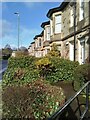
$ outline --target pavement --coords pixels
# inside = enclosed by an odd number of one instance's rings
[[[0,63],[0,82],[2,80],[2,76],[4,72],[5,72],[7,68],[8,62],[7,60],[1,60]]]

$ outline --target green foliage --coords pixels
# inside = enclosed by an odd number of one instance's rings
[[[11,86],[4,88],[2,96],[3,102],[3,118],[10,119],[19,118],[23,119],[27,118],[28,119],[39,120],[43,120],[48,117],[54,112],[61,106],[62,106],[65,100],[65,97],[61,88],[53,86],[52,86],[48,83],[42,80],[36,80],[38,81],[34,81],[29,84],[28,84],[21,86]]]
[[[52,83],[55,82],[57,82],[61,80],[66,80],[67,81],[75,79],[73,78],[74,76],[73,77],[74,71],[79,64],[77,63],[79,62],[71,62],[73,61],[63,59],[59,57],[48,57],[46,58],[42,58],[41,60],[37,61],[38,65],[38,66],[41,65],[40,67],[37,68],[40,69],[40,72],[43,73],[45,79]],[[47,59],[47,65],[46,62],[44,66],[43,60],[45,63],[45,59]]]
[[[12,49],[8,48],[4,48],[6,49],[2,49],[2,59],[7,59],[11,56],[12,52]]]
[[[58,49],[56,44],[53,44],[51,49],[47,55],[45,56],[53,56],[60,57],[61,55],[59,50]]]
[[[28,56],[29,55],[28,51],[19,51],[21,50],[15,52],[15,57],[19,57]]]
[[[76,70],[75,70],[75,74],[74,74],[74,86],[76,88],[77,87],[78,90],[86,82],[90,80],[90,63],[84,64],[83,65],[80,65],[76,68]],[[78,86],[78,87],[77,87]]]
[[[42,58],[37,61],[36,60],[36,65],[39,71],[40,77],[46,78],[44,77],[46,76],[52,71],[53,67],[50,60],[48,59],[50,58],[45,57],[43,58]]]
[[[37,79],[39,76],[39,74],[37,70],[31,69],[32,70],[28,69],[21,68],[23,69],[19,68],[16,68],[12,69],[14,68],[11,68],[7,69],[7,70],[3,76],[3,85],[6,86],[12,84],[18,84],[16,85],[20,84],[24,84],[29,83],[34,80],[38,80]]]
[[[35,65],[34,64],[34,60],[35,62],[36,58],[32,56],[23,56],[21,57],[17,57],[13,58],[13,57],[9,59],[8,63],[8,67],[11,68],[11,67],[14,68],[14,67],[17,68],[29,68],[29,67],[33,69]]]
[[[21,84],[31,82],[33,80],[34,80],[38,79],[39,75],[39,73],[36,68],[35,64],[34,64],[36,59],[33,57],[27,57],[23,56],[25,57],[15,58],[17,57],[13,58],[10,58],[8,62],[8,67],[4,75],[3,76],[3,85],[17,84]]]

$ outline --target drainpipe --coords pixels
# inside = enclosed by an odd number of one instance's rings
[[[76,59],[76,0],[74,3],[74,62]]]
[[[74,26],[74,52],[73,50],[74,54],[74,62],[76,59],[76,0],[71,0],[70,5],[72,8],[73,6],[74,19],[73,28]]]
[[[88,34],[89,37],[89,41],[88,39],[89,43],[89,64],[90,62],[90,0],[89,1],[89,8],[88,8],[89,10],[88,14],[89,12],[89,36]],[[90,82],[90,71],[88,71],[88,79]],[[90,85],[89,83],[89,87],[90,88]],[[90,91],[90,89],[89,88],[89,91]]]

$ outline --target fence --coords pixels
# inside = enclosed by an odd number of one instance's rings
[[[67,112],[68,107],[69,109],[71,104],[76,98],[77,102],[78,110],[79,114],[79,118],[77,118],[74,116],[73,115],[73,119],[69,118],[66,119],[67,120],[74,120],[74,117],[75,117],[75,120],[79,120],[77,119],[81,120],[85,119],[86,120],[90,120],[89,115],[90,114],[86,114],[89,112],[89,102],[90,88],[90,81],[86,83],[77,93],[68,100],[67,100],[63,106],[59,109],[49,118],[47,119],[50,120],[65,120],[65,117],[64,119],[63,116],[65,116],[66,111],[65,113],[66,110]],[[81,93],[84,91],[85,98],[85,102],[84,107],[85,105],[85,111],[84,109],[83,114],[80,107],[81,105],[80,106],[78,96],[82,94]]]

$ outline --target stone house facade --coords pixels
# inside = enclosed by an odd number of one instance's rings
[[[49,19],[49,21],[45,22],[42,23],[41,26],[42,27],[44,31],[42,36],[36,36],[34,39],[35,41],[35,55],[37,57],[45,56],[51,48],[53,43],[56,43],[61,54],[61,58],[62,57],[66,59],[70,59],[72,61],[77,61],[81,64],[85,63],[86,59],[89,58],[90,60],[90,1],[88,0],[86,2],[83,0],[76,0],[76,2],[65,2],[66,0],[63,2],[62,2],[60,6],[49,10],[47,14],[47,16]],[[39,50],[39,46],[37,49],[36,43],[37,44],[40,38],[40,37],[42,38],[41,43],[42,41],[42,48],[41,46]],[[40,53],[42,55],[36,55],[37,54],[39,54]],[[39,53],[37,53],[36,50],[39,52]],[[32,44],[31,45],[32,47]],[[40,52],[41,50],[41,53]]]
[[[75,61],[77,61],[81,64],[86,62],[84,61],[88,58],[89,54],[89,42],[90,40],[89,35],[90,29],[89,31],[90,25],[90,3],[89,1],[85,2],[82,0],[77,0],[77,2],[63,2],[59,7],[55,8],[49,10],[47,14],[47,17],[50,18],[50,23],[51,33],[50,37],[51,42],[50,42],[51,44],[56,43],[59,47],[60,53],[61,51],[61,56],[65,58],[69,59],[73,61],[74,59],[74,51],[75,53]],[[75,44],[74,42],[75,40]],[[74,48],[75,46],[75,50]],[[75,8],[77,9],[74,9]]]
[[[35,56],[35,42],[32,42],[28,49],[29,53],[29,55],[34,56]]]
[[[44,34],[43,47],[43,56],[45,56],[50,50],[50,21],[46,21],[48,22],[43,22],[41,25],[41,26],[44,30]]]
[[[34,38],[35,44],[35,57],[42,57],[43,55],[43,30],[42,33],[38,35],[37,34]]]

